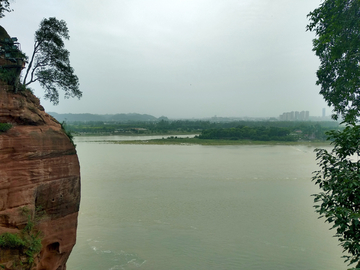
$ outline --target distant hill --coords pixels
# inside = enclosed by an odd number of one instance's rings
[[[144,122],[151,121],[156,121],[159,119],[155,117],[147,114],[142,114],[130,113],[128,114],[120,114],[110,115],[112,116],[108,119],[111,121],[123,122],[130,121],[140,121]]]
[[[98,121],[105,122],[109,121],[114,122],[146,122],[159,121],[162,119],[166,120],[167,118],[163,116],[159,118],[157,118],[151,115],[145,114],[130,113],[128,114],[110,114],[102,115],[86,113],[82,114],[61,114],[53,112],[48,113],[55,118],[60,122],[74,122],[78,121],[81,122]]]

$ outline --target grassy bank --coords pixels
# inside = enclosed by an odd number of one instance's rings
[[[117,133],[111,132],[93,133],[89,132],[85,132],[81,133],[77,132],[72,132],[75,136],[80,137],[84,137],[103,136],[162,136],[166,137],[171,136],[185,135],[189,135],[193,136],[195,135],[199,135],[199,133],[193,132],[183,132],[174,131],[170,132],[156,132],[148,133],[150,132],[141,133],[121,132],[115,132]]]
[[[274,145],[303,145],[320,146],[329,145],[329,142],[323,141],[299,141],[295,142],[277,141],[262,141],[240,140],[216,140],[192,138],[163,138],[165,139],[142,140],[117,141],[103,141],[107,143],[122,144],[127,144],[150,145],[215,145]]]

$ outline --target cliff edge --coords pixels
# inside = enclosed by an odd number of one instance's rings
[[[64,270],[69,256],[76,241],[77,220],[80,200],[80,166],[74,145],[58,122],[45,112],[38,99],[28,90],[15,93],[12,86],[0,81],[0,125],[6,123],[9,129],[5,131],[0,129],[0,238],[0,265],[0,269]]]

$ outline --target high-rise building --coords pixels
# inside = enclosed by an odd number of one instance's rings
[[[303,111],[301,111],[299,115],[299,120],[305,120],[305,112]]]
[[[293,121],[295,120],[295,112],[293,111],[291,112],[290,113],[290,119],[288,120]]]
[[[302,112],[297,111],[293,111],[291,112],[285,112],[279,116],[279,120],[284,121],[305,121],[309,120],[309,111],[300,111]]]

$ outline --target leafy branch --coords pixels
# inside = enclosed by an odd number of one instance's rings
[[[45,98],[50,100],[54,104],[59,104],[59,96],[58,89],[61,89],[65,91],[65,98],[74,97],[81,98],[82,94],[79,88],[79,82],[78,78],[74,73],[74,69],[71,67],[69,58],[70,54],[65,48],[64,40],[69,40],[69,32],[65,21],[56,19],[55,17],[50,17],[52,18],[42,20],[40,24],[40,28],[36,31],[33,52],[26,70],[22,84],[26,86],[38,81],[45,90]]]

